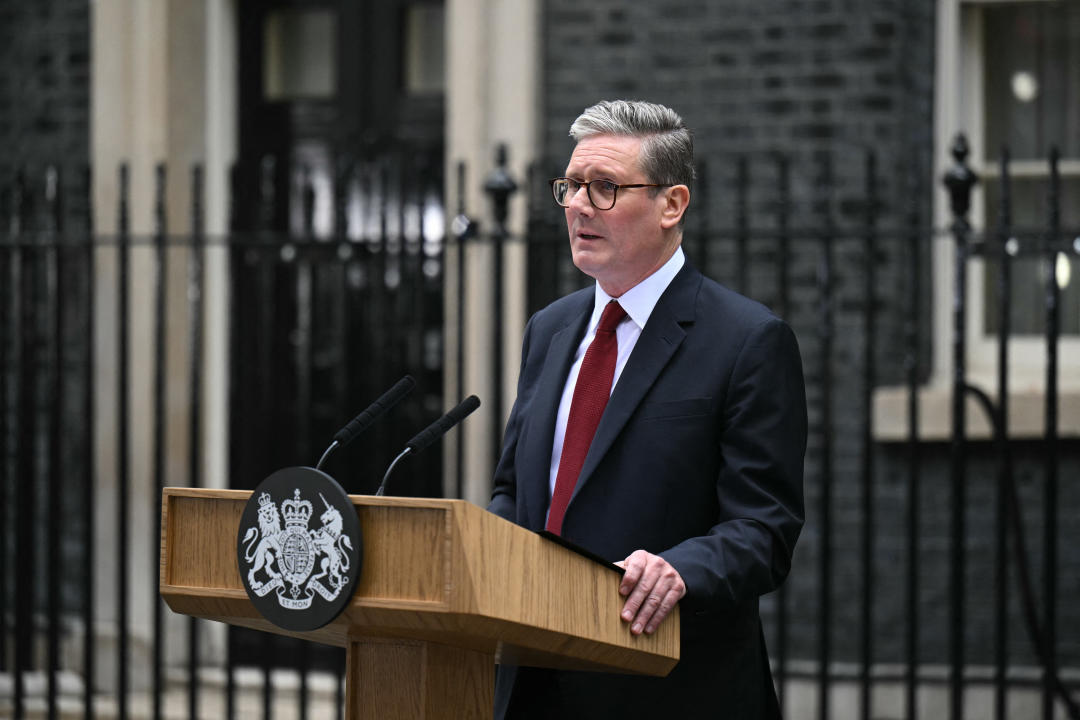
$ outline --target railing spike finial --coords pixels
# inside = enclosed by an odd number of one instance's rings
[[[9,233],[12,237],[18,237],[25,228],[25,219],[27,215],[28,199],[26,189],[26,175],[24,167],[20,165],[16,170],[11,195],[11,212],[10,216]]]
[[[154,206],[155,228],[155,233],[162,242],[164,242],[166,230],[166,180],[167,176],[165,163],[160,162],[155,165],[155,202]]]
[[[49,213],[49,230],[54,233],[63,233],[63,191],[61,170],[56,164],[49,164],[46,170],[46,196]]]
[[[316,194],[314,173],[310,165],[305,163],[301,169],[301,178],[303,217],[303,224],[304,234],[309,237],[314,235],[315,221]]]
[[[271,230],[274,224],[274,208],[276,200],[276,189],[275,185],[277,169],[276,159],[273,155],[267,154],[260,159],[258,193],[258,229],[265,232]]]
[[[118,212],[118,230],[125,243],[129,229],[129,184],[130,180],[129,175],[129,167],[126,162],[122,162],[119,167],[119,177],[118,181],[119,185]]]
[[[945,173],[943,181],[950,194],[950,207],[956,221],[967,224],[967,215],[970,209],[971,193],[974,186],[978,181],[978,175],[967,165],[967,160],[970,150],[967,138],[963,133],[957,133],[950,147],[950,152],[955,162]]]
[[[517,191],[518,185],[511,175],[507,167],[508,159],[508,153],[506,144],[499,144],[496,149],[496,168],[489,174],[484,186],[484,190],[491,198],[493,205],[493,211],[496,222],[503,225],[507,221],[509,199],[512,194]]]
[[[456,165],[457,191],[457,215],[464,216],[466,212],[466,204],[465,200],[466,186],[466,165],[464,161],[458,161]]]
[[[58,181],[59,175],[57,167],[53,164],[49,164],[46,169],[45,182],[45,190],[46,198],[50,204],[56,201],[58,190]]]
[[[510,197],[519,187],[507,168],[508,154],[506,145],[501,143],[496,148],[496,168],[488,175],[484,188],[491,199],[495,224],[491,238],[494,252],[493,270],[496,281],[492,284],[493,322],[492,345],[494,349],[492,360],[493,375],[496,379],[491,388],[491,402],[495,411],[489,416],[492,422],[492,451],[497,453],[501,443],[503,399],[502,394],[502,381],[504,369],[503,354],[503,335],[504,313],[503,293],[504,263],[504,244],[510,235],[507,225]]]

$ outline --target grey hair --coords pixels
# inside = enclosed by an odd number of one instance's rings
[[[639,163],[650,182],[669,185],[690,185],[695,177],[695,170],[692,135],[680,116],[668,107],[650,102],[631,100],[600,101],[588,108],[572,123],[569,135],[577,142],[596,135],[616,135],[642,138]]]

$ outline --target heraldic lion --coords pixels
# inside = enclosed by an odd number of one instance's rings
[[[244,538],[245,550],[245,560],[248,564],[255,563],[249,571],[248,578],[249,585],[253,588],[259,588],[264,584],[256,580],[256,573],[264,568],[269,578],[276,578],[280,576],[273,566],[281,550],[279,540],[281,532],[281,523],[278,511],[268,494],[264,492],[259,499],[260,505],[258,516],[259,529],[249,528]],[[257,538],[260,541],[252,554],[251,547]]]

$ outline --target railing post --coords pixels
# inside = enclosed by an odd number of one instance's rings
[[[694,211],[698,218],[698,237],[696,262],[703,273],[708,275],[709,271],[710,213],[708,179],[708,165],[706,160],[701,160],[698,164],[693,193],[698,200]]]
[[[507,169],[507,146],[501,143],[496,149],[496,166],[485,182],[484,189],[491,201],[494,226],[492,237],[494,257],[493,280],[493,355],[492,420],[493,456],[497,457],[501,444],[503,409],[503,395],[502,390],[504,370],[503,349],[504,301],[503,297],[504,269],[504,244],[509,235],[507,225],[510,197],[519,188]]]
[[[13,311],[17,309],[16,290],[16,264],[18,255],[15,231],[16,209],[13,196],[11,208],[0,208],[0,212],[9,210],[10,233],[0,245],[0,517],[8,517],[8,489],[14,475],[14,468],[10,465],[14,450],[10,433],[9,392],[9,374],[15,373],[15,337],[16,321]],[[9,648],[8,594],[8,570],[9,544],[6,532],[0,535],[0,672],[10,672]]]
[[[129,548],[130,450],[129,426],[130,386],[129,358],[130,340],[129,314],[130,302],[130,248],[129,169],[126,163],[119,167],[119,191],[117,253],[117,321],[116,352],[117,356],[116,441],[117,465],[116,509],[117,597],[117,717],[121,720],[128,718],[128,627],[129,617],[128,594]]]
[[[202,200],[204,183],[203,167],[197,163],[191,170],[191,241],[189,246],[190,258],[188,270],[189,338],[189,409],[188,486],[202,487],[202,415],[204,408],[202,403],[203,315],[205,289],[204,254],[204,216]],[[199,630],[199,621],[194,617],[189,617],[187,622],[188,648],[188,713],[190,718],[197,718],[199,698],[198,666],[200,653]]]
[[[746,154],[740,154],[737,160],[736,209],[736,287],[741,294],[750,296],[749,257],[749,189],[750,179],[749,160]]]
[[[915,720],[918,713],[917,703],[919,652],[918,632],[921,614],[919,606],[920,562],[919,557],[921,477],[920,406],[919,394],[920,376],[920,321],[922,309],[922,241],[918,204],[909,200],[906,222],[909,233],[910,251],[907,270],[909,279],[908,296],[909,307],[904,322],[904,344],[906,349],[903,362],[907,392],[906,482],[907,486],[906,539],[907,563],[905,568],[906,580],[904,647],[905,651],[904,694],[905,720]],[[909,181],[909,189],[914,190],[913,183]]]
[[[61,460],[64,455],[62,447],[61,420],[64,391],[64,302],[60,290],[64,282],[64,253],[62,190],[60,170],[51,165],[46,171],[46,201],[48,208],[48,229],[45,241],[47,262],[46,273],[46,306],[51,305],[52,313],[49,344],[50,383],[48,441],[49,448],[47,467],[48,497],[55,499],[61,498]],[[60,574],[64,571],[60,543],[60,513],[49,513],[47,524],[47,560],[48,564],[47,599],[47,715],[50,719],[58,717],[58,707],[60,659]]]
[[[279,308],[275,282],[274,262],[264,259],[272,256],[273,250],[270,246],[275,220],[275,212],[278,202],[276,181],[277,171],[276,157],[267,154],[260,160],[256,227],[254,252],[259,254],[258,268],[260,279],[260,291],[264,297],[274,298],[271,313],[261,313],[259,333],[267,343],[272,343],[274,323],[272,318]],[[274,703],[272,677],[274,652],[272,637],[265,633],[257,640],[262,650],[262,704],[264,720],[271,720]],[[273,400],[265,399],[261,402],[261,437],[275,438],[275,445],[281,438],[275,435],[271,426],[274,410]],[[261,387],[269,387],[270,379],[276,376],[273,364],[282,362],[279,353],[274,353],[273,358],[261,363]],[[283,246],[280,250],[283,254],[290,246]],[[262,267],[264,260],[268,264],[267,268]]]
[[[964,550],[966,490],[964,480],[966,460],[964,407],[965,403],[965,334],[966,268],[971,228],[967,215],[970,209],[971,192],[978,179],[966,162],[970,151],[966,138],[961,134],[956,137],[951,147],[954,163],[945,174],[944,183],[950,195],[950,204],[953,220],[950,227],[955,243],[955,281],[953,307],[954,334],[953,342],[952,434],[950,458],[952,498],[951,503],[951,552],[949,657],[951,666],[950,683],[950,720],[961,720],[963,711],[965,554]]]
[[[865,153],[865,206],[864,295],[865,299],[864,318],[863,390],[862,439],[862,529],[861,533],[863,586],[862,591],[861,631],[860,709],[862,719],[869,720],[872,716],[872,669],[874,653],[874,603],[875,579],[874,575],[875,527],[874,479],[875,471],[873,433],[873,389],[876,384],[877,367],[875,362],[877,317],[876,310],[877,275],[877,230],[876,223],[878,209],[876,167],[876,155],[871,149]]]
[[[93,716],[94,677],[92,670],[97,647],[94,636],[95,590],[94,574],[96,545],[95,522],[98,496],[95,490],[95,469],[96,463],[95,432],[96,403],[94,390],[95,384],[87,380],[83,388],[84,415],[87,419],[83,432],[83,472],[82,513],[84,524],[83,542],[84,554],[83,558],[84,590],[82,617],[84,637],[82,652],[84,672],[83,715],[88,718]],[[95,364],[96,323],[96,260],[92,192],[92,169],[87,167],[84,174],[84,199],[87,209],[85,246],[87,275],[85,294],[86,343],[82,360],[85,378],[93,377]]]
[[[14,577],[25,579],[10,593],[14,596],[13,659],[14,686],[13,709],[15,718],[23,718],[26,711],[26,678],[32,669],[33,655],[33,614],[32,601],[35,596],[33,568],[34,561],[33,534],[33,496],[31,482],[35,476],[32,449],[35,437],[35,413],[33,392],[36,382],[34,344],[36,321],[34,314],[34,248],[26,239],[29,200],[25,170],[20,169],[16,174],[12,223],[12,239],[18,250],[13,257],[13,274],[11,280],[14,367],[17,380],[14,386],[16,417],[23,419],[16,431],[14,461],[14,478],[22,478],[23,482],[15,482],[11,492],[14,506]]]
[[[1052,146],[1049,159],[1048,226],[1043,242],[1046,267],[1045,285],[1046,341],[1047,352],[1045,406],[1045,447],[1043,600],[1045,657],[1042,678],[1042,719],[1049,720],[1054,716],[1054,688],[1057,671],[1056,649],[1057,617],[1058,475],[1058,392],[1060,313],[1060,287],[1057,280],[1057,269],[1061,232],[1060,208],[1061,202],[1059,160],[1059,149]]]
[[[465,284],[467,276],[466,259],[466,244],[478,231],[478,225],[467,216],[465,200],[466,192],[466,164],[459,161],[456,167],[457,195],[457,211],[451,227],[456,243],[456,292],[455,311],[457,326],[457,335],[455,347],[455,391],[459,396],[464,395],[465,375],[466,313],[465,308],[466,299]],[[455,476],[456,498],[464,498],[465,489],[464,478],[464,432],[456,432],[455,437]]]
[[[777,225],[777,312],[780,316],[793,323],[790,295],[790,273],[791,261],[789,228],[791,211],[790,176],[790,162],[787,156],[778,154],[775,158],[777,171],[778,190]],[[779,706],[783,709],[786,692],[788,657],[788,583],[783,583],[776,591],[776,618],[777,628],[775,652],[775,678]],[[708,216],[707,208],[702,214]],[[707,267],[702,260],[703,269]]]
[[[238,246],[238,235],[242,226],[240,197],[244,186],[241,165],[234,162],[229,169],[228,235],[225,245],[228,273],[227,300],[231,308],[237,307],[237,285],[236,274],[243,260],[245,250]],[[225,720],[234,720],[236,716],[236,673],[231,630],[227,630],[225,644]],[[237,393],[236,366],[239,333],[234,323],[228,323],[226,346],[229,359],[226,370],[226,376],[230,386],[228,398],[230,408],[235,406],[234,399]],[[234,411],[230,409],[227,424],[230,438],[235,439],[238,422]],[[236,465],[236,449],[231,449],[226,465],[231,475]]]
[[[1012,227],[1011,184],[1008,149],[1003,147],[1000,159],[1000,180],[1001,186],[998,225],[999,264],[997,281],[998,293],[998,416],[995,443],[1000,466],[997,478],[995,520],[995,633],[994,646],[995,660],[994,719],[1001,720],[1007,716],[1008,614],[1008,584],[1009,580],[1007,515],[1009,498],[1008,485],[1013,482],[1011,456],[1008,445],[1009,394],[1009,373],[1008,352],[1011,330],[1012,256],[1010,252]]]
[[[818,718],[831,718],[830,698],[831,679],[829,668],[832,657],[832,606],[833,540],[832,511],[834,437],[833,432],[833,368],[832,363],[835,315],[834,280],[834,221],[830,201],[834,184],[833,157],[823,152],[817,158],[819,176],[815,211],[822,219],[821,231],[818,239],[821,249],[817,282],[820,294],[818,308],[820,345],[818,350],[821,383],[820,418],[820,480],[819,515],[821,526],[820,537],[818,647]]]
[[[167,272],[166,239],[167,232],[166,215],[166,166],[159,162],[155,167],[154,237],[154,318],[153,322],[154,342],[154,360],[153,474],[154,486],[148,511],[153,519],[151,538],[160,538],[161,502],[162,492],[165,485],[166,399],[166,358]],[[163,714],[162,696],[164,691],[163,671],[165,646],[164,604],[157,593],[158,583],[153,573],[158,569],[159,561],[156,553],[151,553],[150,573],[154,636],[153,645],[152,718],[159,720]]]

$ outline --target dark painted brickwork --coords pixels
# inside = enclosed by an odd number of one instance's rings
[[[930,0],[895,2],[879,0],[675,0],[664,2],[549,0],[544,5],[543,145],[547,177],[562,171],[573,145],[566,132],[574,116],[598,99],[622,97],[657,101],[674,107],[694,130],[698,157],[705,167],[705,183],[692,202],[686,240],[690,257],[710,275],[780,310],[797,330],[807,375],[811,427],[806,480],[807,520],[788,587],[792,657],[817,658],[822,475],[826,436],[831,442],[833,570],[831,639],[834,660],[859,660],[862,500],[860,477],[864,398],[860,364],[866,340],[863,237],[867,151],[876,153],[878,206],[876,225],[882,236],[877,251],[875,346],[879,385],[903,384],[910,285],[909,257],[916,242],[922,251],[920,364],[923,377],[929,372],[930,243],[929,227],[931,194],[942,191],[931,175],[943,158],[931,158],[934,55],[934,3]],[[877,584],[874,596],[875,660],[895,663],[903,659],[906,457],[903,446],[878,447],[874,490]],[[947,658],[948,506],[948,446],[930,446],[923,464],[920,531],[921,593],[920,661],[942,663]],[[791,158],[791,228],[819,228],[828,221],[835,224],[832,352],[827,362],[822,356],[822,246],[815,233],[793,233],[790,304],[782,309],[776,278],[777,243],[764,235],[751,241],[748,279],[740,283],[732,230],[737,224],[737,188],[749,187],[747,224],[767,231],[777,226],[777,153]],[[968,632],[969,660],[987,664],[991,658],[992,538],[993,484],[988,448],[980,446],[970,474]],[[1079,633],[1080,606],[1070,601],[1080,584],[1076,549],[1061,548],[1060,645],[1062,660],[1080,661]],[[1041,459],[1034,448],[1020,462],[1032,559],[1041,558]],[[1014,591],[1011,609],[1015,660],[1031,662]],[[827,368],[832,374],[832,425],[822,426],[822,383]],[[1080,511],[1076,488],[1063,483],[1061,522]],[[1078,447],[1065,447],[1061,478],[1077,475]],[[739,180],[737,158],[747,157],[746,182]],[[763,600],[770,638],[773,598]],[[707,237],[704,263],[698,240]]]
[[[0,0],[0,219],[6,222],[11,213],[12,188],[16,172],[21,168],[25,173],[30,190],[36,196],[44,196],[44,168],[51,163],[64,163],[67,216],[74,223],[85,217],[85,167],[89,160],[90,63],[89,4],[86,0]],[[37,201],[35,208],[41,212],[43,203]]]

